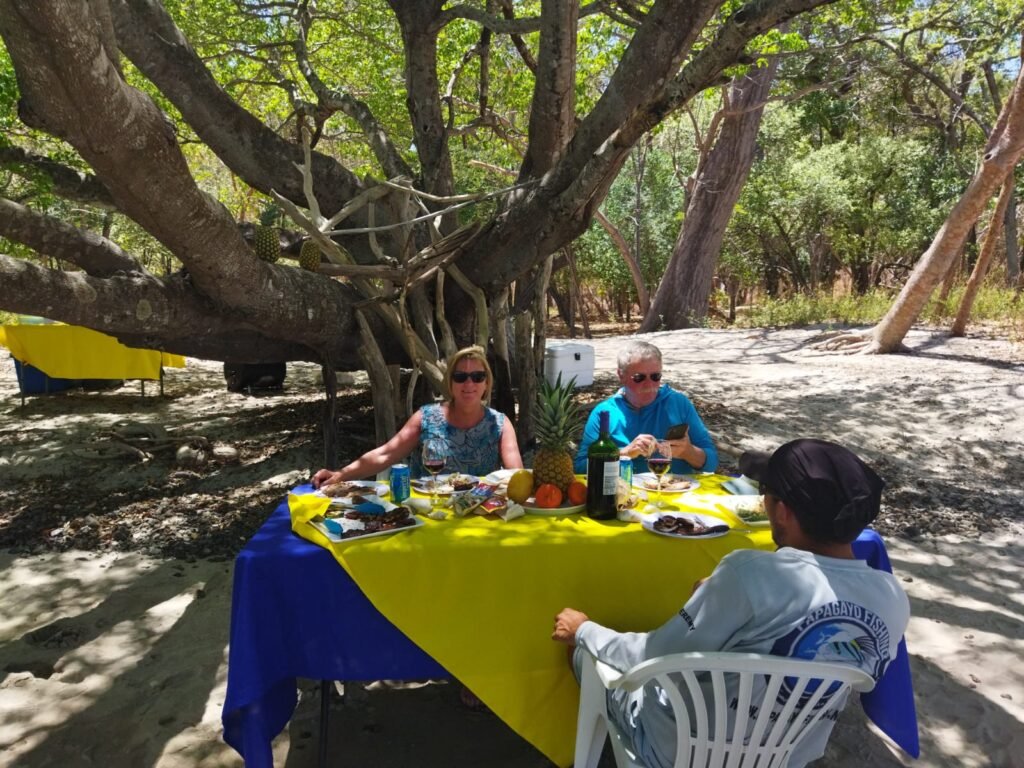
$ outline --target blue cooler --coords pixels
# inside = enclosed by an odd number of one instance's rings
[[[79,386],[80,381],[76,379],[68,379],[52,378],[33,366],[24,364],[14,358],[14,363],[20,391],[22,395],[55,393]]]

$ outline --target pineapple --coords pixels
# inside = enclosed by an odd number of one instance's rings
[[[318,272],[321,261],[320,249],[317,244],[311,239],[307,239],[302,244],[298,260],[300,267],[312,272]]]
[[[574,479],[572,444],[579,432],[582,424],[582,417],[573,397],[575,378],[563,385],[560,373],[554,385],[549,384],[545,378],[541,380],[534,417],[534,429],[539,446],[534,459],[533,474],[535,487],[545,483],[555,484],[564,494]]]
[[[259,222],[255,228],[253,243],[253,249],[259,259],[272,264],[280,259],[281,251],[278,229],[274,226],[279,216],[279,209],[274,205],[269,205],[260,213]]]

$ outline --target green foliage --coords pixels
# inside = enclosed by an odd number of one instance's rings
[[[653,145],[648,148],[637,148],[613,185],[602,207],[602,211],[621,233],[638,263],[645,283],[652,295],[665,270],[679,228],[682,192],[674,177],[670,154]],[[580,278],[595,287],[597,293],[614,303],[635,302],[637,298],[632,276],[621,254],[604,228],[595,221],[583,236],[574,243]]]
[[[820,325],[849,325],[856,326],[877,324],[889,310],[898,291],[877,289],[858,296],[853,294],[835,295],[823,292],[796,295],[786,299],[766,298],[749,307],[736,318],[739,327],[790,327]],[[990,280],[983,284],[972,307],[971,322],[991,322],[1021,327],[1024,323],[1024,304],[1016,291]],[[937,294],[931,298],[922,315],[936,325],[949,325],[955,316],[963,297],[965,289],[963,283],[953,288],[945,301],[939,301]]]
[[[744,327],[781,327],[826,324],[861,325],[874,323],[881,319],[891,305],[894,295],[891,291],[874,290],[859,296],[849,294],[837,297],[821,292],[810,294],[798,294],[786,299],[767,297],[753,305],[745,312],[737,317],[737,325]]]
[[[0,145],[8,142],[7,134],[17,122],[16,106],[19,95],[13,65],[5,48],[0,46],[0,130]]]
[[[1005,100],[1015,71],[1020,0],[966,1],[845,0],[796,19],[784,31],[769,30],[748,45],[754,63],[737,66],[730,75],[762,64],[769,53],[785,53],[772,95],[793,98],[769,103],[759,138],[759,157],[728,225],[717,277],[776,297],[757,310],[770,322],[875,322],[969,181],[984,137],[968,110],[994,124],[995,114],[981,64],[994,62],[994,78]],[[481,61],[473,52],[482,39],[478,23],[458,19],[444,26],[438,36],[437,71],[442,100],[457,194],[491,191],[512,182],[525,149],[534,79],[509,35],[491,34],[487,102],[500,131],[480,120]],[[294,4],[241,3],[236,0],[165,0],[164,5],[227,94],[275,131],[294,141],[298,125],[293,97],[312,104],[317,98],[299,70],[292,45],[299,35]],[[641,140],[599,208],[625,237],[651,293],[658,287],[683,220],[683,181],[698,164],[697,148],[722,101],[714,87],[696,96],[682,113],[655,127],[652,141]],[[329,87],[365,102],[415,174],[420,171],[408,110],[401,33],[386,0],[322,0],[301,5],[315,15],[306,40],[310,62]],[[256,221],[271,202],[239,181],[201,142],[168,101],[123,57],[127,82],[148,94],[176,125],[184,154],[199,185],[244,221]],[[582,119],[605,93],[633,33],[616,14],[596,13],[579,20],[575,110]],[[580,278],[610,305],[623,306],[637,299],[630,271],[606,231],[596,221],[574,244]],[[78,155],[62,142],[27,129],[16,117],[17,87],[10,59],[0,46],[0,138],[88,172]],[[102,214],[58,199],[46,179],[9,168],[0,193],[93,232],[103,229]],[[384,174],[359,124],[338,110],[324,121],[317,150],[338,159],[360,176]],[[178,268],[177,262],[139,226],[115,215],[110,237],[159,274]],[[743,0],[728,0],[700,37],[695,50],[711,45],[726,18],[743,6]],[[499,202],[493,199],[458,212],[461,223],[496,215]],[[887,48],[865,37],[894,29],[884,40],[899,41],[908,62],[900,63]],[[863,298],[830,298],[829,288],[850,278]],[[963,86],[963,107],[954,107],[935,82]],[[517,18],[539,15],[541,0],[517,0]],[[0,242],[0,250],[22,258],[39,258],[21,246]],[[535,56],[538,34],[528,33],[521,38]],[[564,272],[553,279],[565,286]]]

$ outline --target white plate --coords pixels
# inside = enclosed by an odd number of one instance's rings
[[[481,481],[490,485],[499,486],[506,483],[517,470],[513,469],[501,469],[490,473],[482,478]]]
[[[534,497],[529,497],[526,501],[521,504],[526,514],[546,516],[556,516],[576,514],[585,510],[586,504],[570,505],[566,504],[551,508],[541,507],[537,506]]]
[[[450,478],[452,473],[446,473],[437,475],[437,495],[442,496],[450,495],[455,492],[452,486],[446,482]],[[432,486],[432,478],[429,476],[419,478],[413,478],[411,481],[411,486],[421,493],[430,494]],[[477,476],[464,473],[458,473],[461,477],[471,478],[476,485],[481,479]]]
[[[362,521],[337,518],[328,521],[318,520],[309,521],[311,524],[327,537],[331,541],[337,543],[359,540],[413,530],[424,525],[424,521],[412,515],[413,524],[387,530],[351,535],[344,538],[333,531],[327,524],[328,522],[340,525],[343,530],[348,531],[362,530],[364,525]]]
[[[769,523],[764,507],[763,497],[746,495],[721,496],[717,495],[709,498],[715,504],[727,509],[747,525],[768,525]]]
[[[375,481],[365,480],[358,480],[356,481],[346,481],[353,485],[357,485],[365,489],[371,494],[379,497],[384,498],[390,495],[390,490],[389,486]],[[351,507],[352,503],[350,496],[343,496],[339,497],[328,497],[332,506]],[[323,492],[318,490],[312,495],[317,495],[323,497],[327,496]]]
[[[667,473],[662,479],[662,493],[683,493],[698,488],[701,483],[689,476]],[[648,491],[657,491],[657,476],[652,472],[646,472],[634,474],[633,484]]]
[[[642,520],[641,524],[644,529],[656,534],[673,538],[694,539],[703,539],[719,537],[727,534],[729,530],[703,534],[682,534],[657,530],[653,524],[662,517],[682,517],[702,524],[708,527],[724,525],[728,526],[727,522],[718,518],[694,513],[670,513],[660,513],[651,515]]]

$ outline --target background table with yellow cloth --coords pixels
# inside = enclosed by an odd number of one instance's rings
[[[161,379],[161,367],[185,367],[184,357],[153,350],[127,347],[111,336],[82,327],[62,324],[21,324],[3,326],[0,330],[0,344],[7,347],[15,359],[38,369],[50,377],[64,379]]]
[[[361,541],[333,543],[302,520],[301,499],[293,499],[293,527],[299,534],[330,549],[379,612],[486,703],[492,711],[558,765],[571,764],[579,690],[566,664],[564,648],[549,639],[555,614],[566,605],[580,608],[596,621],[623,630],[648,630],[668,620],[685,603],[695,581],[708,575],[723,556],[736,548],[772,547],[767,530],[752,534],[734,532],[715,538],[682,540],[653,535],[636,523],[594,521],[584,515],[556,517],[527,516],[508,522],[477,517],[430,521],[416,531]],[[322,507],[325,501],[306,506],[306,516]],[[717,489],[718,481],[705,477],[705,483]]]

